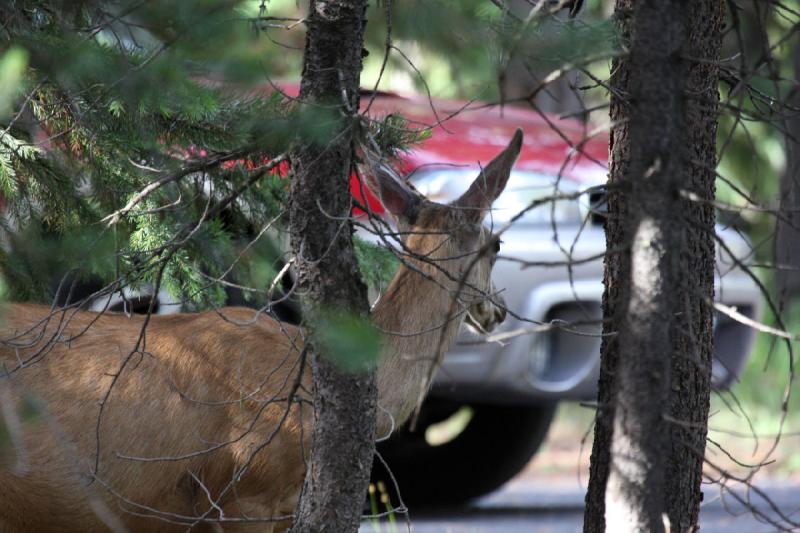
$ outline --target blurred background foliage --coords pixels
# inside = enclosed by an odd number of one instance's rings
[[[272,80],[300,80],[306,3],[293,0],[167,0],[148,2],[137,0],[6,0],[0,7],[0,185],[3,197],[0,258],[4,294],[11,299],[50,301],[64,272],[76,268],[105,282],[109,291],[159,281],[190,310],[228,302],[232,281],[254,288],[242,297],[261,302],[282,262],[279,232],[286,195],[285,166],[261,169],[273,157],[286,153],[293,139],[324,139],[324,125],[336,118],[292,105],[269,87]],[[573,20],[560,13],[520,25],[531,4],[523,0],[508,0],[509,12],[487,0],[385,1],[369,5],[363,87],[397,92],[528,105],[602,126],[608,124],[606,87],[612,57],[618,52],[609,0],[587,0],[583,12]],[[798,112],[785,105],[798,91],[792,58],[799,49],[797,33],[800,1],[788,0],[782,3],[727,2],[729,22],[724,36],[717,197],[721,205],[720,222],[740,228],[754,243],[753,263],[771,264],[774,256],[775,208],[787,162],[784,120]],[[781,398],[787,386],[789,355],[786,346],[760,334],[752,361],[734,392],[768,433],[778,430]],[[356,247],[365,277],[375,286],[385,285],[396,262],[362,241]],[[107,217],[129,203],[148,183],[185,173],[185,177],[168,180],[109,226]],[[785,316],[788,331],[800,332],[800,314],[794,306]],[[729,400],[717,398],[716,409],[741,419]],[[774,287],[773,269],[756,269],[767,287]],[[789,427],[800,428],[797,408],[792,410]]]

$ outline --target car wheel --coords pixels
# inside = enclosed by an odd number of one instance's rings
[[[389,467],[400,489],[404,503],[418,507],[459,504],[497,489],[524,468],[545,438],[555,412],[556,403],[528,406],[518,406],[456,403],[437,399],[429,399],[422,408],[416,430],[400,430],[388,440],[378,444],[377,449]],[[372,476],[374,482],[382,481],[395,505],[398,501],[391,479],[381,461],[376,458]]]

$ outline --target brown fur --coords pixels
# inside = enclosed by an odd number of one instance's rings
[[[308,401],[312,383],[307,371],[299,378],[302,341],[299,329],[244,308],[227,308],[214,312],[151,317],[140,353],[133,353],[145,317],[56,310],[27,303],[1,307],[0,362],[10,375],[0,379],[0,403],[19,414],[29,402],[38,406],[38,417],[23,422],[19,445],[0,448],[0,532],[105,531],[120,523],[132,531],[182,531],[204,512],[208,521],[195,524],[195,531],[282,531],[289,523],[214,521],[220,518],[266,517],[292,514],[304,476],[303,452],[308,449],[313,412],[308,402],[287,402],[293,392]],[[491,252],[466,269],[489,236],[471,212],[424,202],[413,227],[421,233],[406,239],[407,248],[434,261],[454,279],[424,260],[410,260],[411,268],[402,266],[373,312],[373,321],[384,333],[384,346],[378,368],[379,435],[404,423],[427,389],[434,359],[448,350],[463,320],[466,306],[483,301],[477,290],[490,291]],[[95,474],[96,426],[101,401],[125,361],[103,410],[99,432],[100,456]],[[507,174],[515,156],[507,160],[500,170]],[[211,507],[210,499],[219,500],[219,509]],[[20,369],[20,362],[39,355]],[[232,480],[248,464],[241,479]],[[453,303],[455,294],[465,303]]]
[[[0,454],[0,486],[4,487],[0,531],[103,531],[108,530],[87,503],[94,494],[102,497],[110,511],[119,515],[131,530],[163,531],[184,529],[162,521],[139,518],[125,511],[152,514],[109,495],[105,485],[129,502],[190,518],[207,509],[209,502],[190,471],[216,496],[257,447],[277,428],[287,408],[286,399],[269,404],[259,416],[252,431],[247,430],[265,399],[288,396],[297,370],[297,353],[290,341],[301,342],[298,330],[263,316],[255,325],[239,326],[229,322],[251,323],[254,310],[230,308],[221,310],[227,321],[214,312],[153,317],[146,331],[145,355],[134,355],[116,383],[104,411],[100,434],[101,454],[96,482],[88,484],[94,466],[95,428],[99,404],[121,364],[136,343],[144,318],[110,314],[99,318],[88,331],[67,345],[59,343],[41,360],[14,373],[9,381],[16,408],[24,395],[33,394],[45,407],[41,419],[24,425],[24,447],[27,452],[28,473],[16,476],[12,470],[14,454]],[[308,410],[303,424],[296,404],[267,449],[256,455],[247,473],[223,502],[226,516],[269,516],[292,512],[295,494],[304,473],[299,439],[310,422]],[[4,308],[4,336],[28,329],[48,314],[49,308],[20,304]],[[214,444],[239,439],[210,453],[178,461],[144,462],[118,458],[117,454],[139,457],[177,456],[208,449]],[[79,332],[95,314],[77,312],[62,337]],[[2,352],[5,367],[16,367],[16,353],[6,348]],[[22,359],[33,350],[20,350]]]

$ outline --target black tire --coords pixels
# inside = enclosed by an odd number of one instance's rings
[[[399,486],[404,503],[417,508],[459,504],[494,491],[524,468],[545,438],[555,412],[556,403],[528,406],[476,404],[457,404],[431,398],[424,406],[415,432],[406,429],[398,432],[387,441],[378,444],[377,449],[390,468]],[[445,419],[463,406],[471,407],[473,414],[466,428],[452,440],[437,446],[430,445],[425,438],[425,431],[429,426]],[[394,504],[398,502],[390,476],[376,456],[372,477],[373,481],[383,481]]]

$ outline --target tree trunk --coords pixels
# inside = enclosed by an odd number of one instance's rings
[[[323,109],[335,109],[336,113],[325,118],[335,120],[344,115],[325,143],[304,142],[293,155],[294,179],[292,183],[290,205],[290,232],[299,286],[304,299],[304,314],[313,345],[315,324],[324,310],[337,310],[367,317],[369,312],[366,288],[359,275],[352,242],[352,225],[348,220],[352,204],[348,184],[352,161],[353,117],[358,111],[366,0],[311,0],[309,14],[306,20],[307,32],[300,100]],[[313,374],[315,422],[303,491],[297,510],[292,532],[355,532],[358,528],[374,452],[376,396],[375,371],[347,372],[313,349],[310,360]]]
[[[614,531],[664,531],[666,521],[671,531],[690,531],[697,524],[710,392],[711,359],[713,351],[712,311],[707,302],[713,298],[714,248],[714,182],[717,93],[717,62],[721,43],[722,3],[718,0],[681,1],[677,0],[617,0],[615,15],[628,55],[615,60],[612,70],[611,139],[607,249],[626,252],[607,255],[605,265],[604,332],[617,335],[604,337],[597,413],[584,527],[585,532]]]
[[[780,192],[780,208],[782,216],[777,222],[775,255],[776,261],[780,266],[776,274],[777,288],[781,305],[790,304],[800,296],[800,113],[792,111],[785,121],[787,134],[785,139],[786,159],[786,167],[781,177]],[[800,43],[795,43],[792,55],[794,64],[795,80],[800,80]],[[796,84],[791,90],[787,102],[790,107],[797,109],[800,105],[800,88]]]

